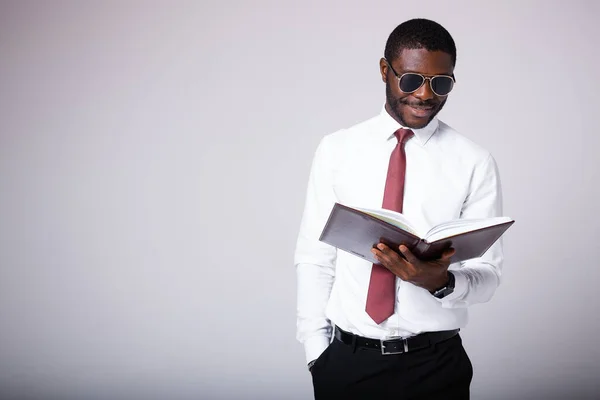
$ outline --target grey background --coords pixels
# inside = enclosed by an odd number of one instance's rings
[[[597,239],[598,169],[598,70],[599,2],[592,1],[421,2],[415,1],[340,1],[10,2],[0,2],[0,399],[305,399],[313,396],[301,346],[295,339],[295,275],[292,260],[310,162],[320,136],[377,114],[384,102],[384,88],[377,71],[387,35],[402,20],[422,16],[437,20],[450,30],[458,44],[457,85],[440,118],[492,152],[500,166],[505,198],[505,213],[518,221],[505,237],[504,281],[491,302],[472,307],[470,325],[461,333],[475,368],[472,399],[597,398],[600,370]]]

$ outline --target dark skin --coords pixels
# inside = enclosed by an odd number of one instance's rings
[[[386,83],[386,109],[390,115],[405,127],[418,129],[426,126],[444,106],[447,96],[438,96],[432,91],[428,80],[414,93],[404,93],[399,89],[398,80],[383,57],[380,61],[380,71],[383,82]],[[453,75],[454,68],[450,54],[440,51],[429,51],[425,49],[404,49],[397,57],[389,61],[396,72],[400,75],[407,72],[414,72],[429,77],[436,75]]]
[[[428,80],[414,93],[404,93],[399,89],[398,80],[382,57],[380,61],[380,70],[383,82],[386,83],[386,109],[391,116],[403,126],[416,129],[425,127],[444,106],[447,96],[442,97],[438,96],[432,91]],[[420,261],[405,245],[399,245],[397,252],[380,242],[372,251],[379,263],[388,269],[402,280],[423,288],[432,293],[446,285],[449,279],[448,270],[450,259],[455,252],[452,248],[445,251],[439,259],[431,261]],[[394,60],[388,60],[399,75],[408,72],[416,72],[425,76],[444,75],[453,75],[453,68],[451,56],[445,52],[422,49],[405,49]]]
[[[400,245],[398,249],[402,255],[380,242],[376,247],[371,250],[381,265],[385,267],[401,279],[423,288],[432,293],[441,288],[445,287],[449,279],[448,272],[448,268],[450,264],[450,259],[455,252],[454,248],[445,251],[439,259],[427,262],[419,260],[406,246]]]

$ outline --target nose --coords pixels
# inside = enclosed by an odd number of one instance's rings
[[[432,91],[431,86],[431,82],[430,78],[426,78],[422,85],[421,86],[417,91],[413,92],[413,95],[421,100],[429,100],[434,98],[436,94]]]

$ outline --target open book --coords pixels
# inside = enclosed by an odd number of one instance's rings
[[[440,224],[425,232],[419,230],[402,214],[394,211],[379,209],[351,208],[336,202],[320,237],[320,241],[360,257],[373,263],[379,263],[371,252],[372,247],[381,242],[397,252],[400,244],[406,245],[416,257],[422,260],[431,260],[439,258],[444,251],[451,247],[456,250],[450,262],[458,262],[482,256],[515,221],[508,217],[501,217],[482,219],[458,219]]]

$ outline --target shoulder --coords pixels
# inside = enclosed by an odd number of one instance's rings
[[[334,132],[324,135],[326,139],[333,142],[340,142],[364,139],[369,137],[369,132],[371,132],[377,128],[378,117],[373,117],[366,120],[361,121],[353,125],[346,127],[340,129]]]
[[[322,137],[320,146],[340,150],[348,149],[350,147],[354,147],[359,146],[367,141],[372,140],[372,136],[370,133],[377,129],[378,123],[378,117],[373,117],[354,124],[326,134]]]
[[[444,152],[450,153],[454,153],[454,155],[459,156],[463,159],[468,160],[474,163],[481,163],[489,161],[492,157],[491,153],[482,146],[462,134],[444,122],[439,121],[439,125],[435,135],[436,137],[436,141]]]

